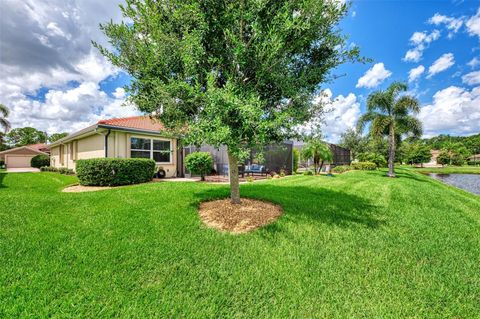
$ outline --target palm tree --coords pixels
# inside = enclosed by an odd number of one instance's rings
[[[359,118],[357,129],[360,133],[368,122],[370,125],[370,134],[377,137],[388,136],[389,150],[388,166],[389,170],[388,177],[395,177],[394,166],[396,141],[401,135],[408,134],[419,138],[422,134],[422,125],[420,121],[410,114],[416,114],[420,111],[419,102],[416,98],[409,95],[399,95],[407,90],[407,85],[399,82],[393,82],[386,90],[373,92],[368,96],[367,103],[367,112]]]
[[[9,114],[9,110],[5,105],[1,104],[0,105],[0,127],[3,127],[5,133],[9,131],[11,126],[10,127],[10,122],[5,118],[7,118]]]
[[[302,157],[305,160],[313,159],[314,163],[314,169],[316,176],[321,169],[323,165],[324,161],[332,161],[333,157],[330,147],[325,143],[320,140],[316,139],[312,139],[307,142],[307,144],[301,149]],[[318,171],[317,169],[318,166]]]

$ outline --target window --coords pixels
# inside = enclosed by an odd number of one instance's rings
[[[131,137],[131,158],[147,158],[154,159],[158,163],[171,163],[171,146],[170,141],[150,139]]]

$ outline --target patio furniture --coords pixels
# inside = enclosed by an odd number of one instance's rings
[[[245,168],[245,172],[247,175],[251,175],[260,174],[260,175],[267,174],[265,166],[256,164],[251,164],[253,165],[247,165]]]

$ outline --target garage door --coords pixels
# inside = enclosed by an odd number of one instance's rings
[[[31,167],[30,163],[33,156],[19,156],[9,155],[11,156],[7,156],[6,161],[7,168],[18,168]]]

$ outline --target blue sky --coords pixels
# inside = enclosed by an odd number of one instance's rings
[[[346,64],[333,71],[335,75],[345,75],[321,86],[326,94],[318,99],[327,102],[330,111],[326,116],[323,130],[327,139],[336,142],[343,131],[354,126],[358,118],[365,109],[365,99],[372,91],[385,88],[393,81],[407,81],[410,88],[409,93],[415,95],[421,102],[422,110],[418,117],[424,122],[425,136],[447,133],[455,135],[468,135],[480,132],[480,1],[352,1],[349,13],[340,26],[349,37],[349,43],[359,45],[362,55],[374,60],[367,64]],[[80,129],[100,119],[138,114],[133,105],[124,105],[125,94],[121,87],[128,83],[130,77],[109,64],[91,45],[90,39],[106,45],[106,40],[98,29],[98,23],[110,20],[119,21],[121,17],[118,7],[120,0],[105,1],[85,0],[51,0],[47,2],[30,0],[21,1],[5,0],[0,21],[0,101],[12,109],[10,120],[14,127],[30,125],[50,133]]]

